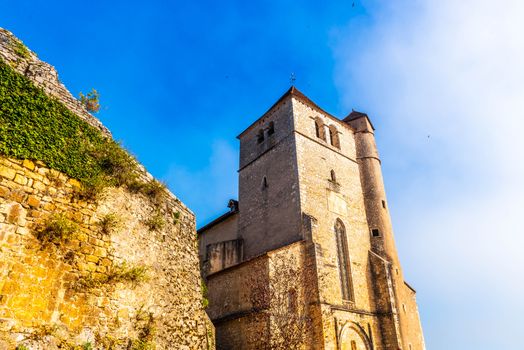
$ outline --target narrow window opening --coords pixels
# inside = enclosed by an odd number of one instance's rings
[[[375,237],[379,237],[380,235],[380,233],[378,229],[372,229],[372,236]]]
[[[335,147],[340,149],[340,144],[338,131],[334,125],[330,125],[329,128],[330,141],[331,145]]]
[[[406,305],[404,304],[402,304],[403,312],[406,313]]]
[[[321,139],[324,141],[326,141],[326,137],[324,128],[324,124],[321,119],[317,117],[315,120],[315,127],[316,137]]]
[[[351,278],[350,263],[348,248],[347,243],[347,238],[345,228],[343,224],[340,220],[337,220],[335,224],[335,230],[337,246],[337,252],[341,286],[342,295],[342,299],[348,301],[353,301],[353,295]]]
[[[264,189],[268,187],[267,180],[267,179],[264,175],[262,183],[262,189]]]
[[[386,207],[386,203],[385,200],[382,200],[382,206],[385,210]]]
[[[335,171],[333,170],[331,170],[330,173],[331,181],[336,183],[337,182],[336,177]]]
[[[409,348],[409,350],[412,350],[412,345],[410,344],[408,344]]]
[[[274,122],[271,121],[269,124],[268,131],[268,136],[269,136],[273,135],[275,131],[274,126]]]
[[[260,129],[257,135],[257,140],[259,144],[263,142],[264,140],[264,133],[263,129]]]
[[[356,341],[352,340],[351,343],[351,350],[357,350],[357,348]]]
[[[288,304],[289,312],[294,313],[296,313],[298,309],[298,302],[297,293],[295,289],[290,289],[288,293]]]

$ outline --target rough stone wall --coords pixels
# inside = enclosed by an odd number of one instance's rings
[[[316,338],[314,313],[316,306],[316,283],[308,255],[308,245],[306,241],[300,241],[267,253],[238,265],[208,276],[209,297],[210,303],[208,311],[217,329],[217,349],[320,349],[320,341]]]
[[[313,267],[308,255],[308,242],[301,241],[296,243],[268,252],[270,285],[269,292],[270,305],[269,310],[270,320],[269,337],[272,349],[317,349],[319,344],[315,332],[314,310],[316,306],[317,296],[317,287]]]
[[[387,276],[388,289],[392,290],[392,295],[390,299],[394,333],[388,341],[392,343],[398,343],[398,347],[406,349],[425,349],[417,308],[413,306],[414,292],[406,286],[395,243],[392,225],[387,204],[385,187],[383,181],[380,162],[374,136],[374,130],[368,118],[363,116],[349,122],[355,130],[355,136],[362,187],[365,200],[367,221],[370,229],[379,229],[380,235],[371,238],[373,251],[391,264],[386,272]],[[384,336],[392,332],[384,332]],[[382,278],[378,283],[386,280]]]
[[[351,350],[351,341],[355,342],[358,349],[391,349],[382,345],[380,334],[381,334],[379,317],[364,313],[360,313],[348,312],[344,310],[335,310],[328,310],[331,327],[331,334],[328,335],[329,340],[326,345],[325,349],[332,349]]]
[[[203,275],[207,275],[209,273],[208,269],[210,265],[208,261],[208,246],[219,244],[220,242],[236,240],[238,237],[238,213],[231,215],[227,218],[219,223],[205,230],[205,234],[200,234],[198,238],[199,252],[199,257],[201,264],[201,268]]]
[[[207,276],[209,306],[207,312],[216,327],[217,341],[217,349],[266,349],[269,343],[269,317],[267,311],[269,307],[269,260],[267,254]]]
[[[205,274],[210,274],[224,269],[242,262],[243,240],[236,239],[215,243],[207,246],[207,256],[204,265]]]
[[[341,146],[340,150],[323,141],[316,138],[313,117],[320,117],[330,124],[335,124],[331,120],[323,116],[300,101],[293,99],[296,128],[300,133],[297,137],[297,149],[299,168],[299,179],[302,211],[316,219],[312,237],[317,249],[317,258],[320,294],[321,301],[334,305],[343,305],[338,263],[336,239],[334,230],[336,219],[341,220],[345,228],[349,255],[354,298],[352,307],[369,311],[374,309],[369,282],[368,250],[370,249],[370,235],[367,223],[358,165],[355,160],[353,136],[351,128],[337,125]],[[330,173],[331,169],[335,171],[337,184],[334,188]]]
[[[244,239],[244,257],[248,259],[262,253],[291,243],[301,239],[300,232],[300,215],[297,167],[290,98],[283,101],[255,125],[240,136],[240,143],[239,200],[239,238]],[[267,128],[270,122],[274,123],[274,134],[266,137],[263,142],[257,142],[257,134],[259,130],[263,129],[267,135]]]
[[[54,349],[90,344],[96,349],[123,348],[192,349],[214,349],[214,329],[203,308],[194,214],[167,190],[155,199],[120,188],[106,188],[97,201],[80,200],[78,181],[49,168],[40,161],[9,159],[0,156],[0,349],[13,349],[18,345],[24,345],[31,349]],[[110,132],[75,99],[60,82],[53,67],[39,60],[33,52],[27,51],[25,55],[16,54],[17,39],[9,32],[0,28],[0,58],[49,94],[56,98],[82,119],[110,138]],[[38,237],[39,228],[57,217],[75,229],[70,237],[47,243]],[[116,219],[112,228],[104,231],[102,221],[110,214]],[[154,180],[139,164],[139,180],[146,182]],[[151,220],[164,223],[163,227],[151,228]]]
[[[181,203],[172,198],[159,207],[142,195],[129,193],[122,189],[108,189],[97,204],[76,199],[75,192],[78,182],[48,168],[43,163],[0,158],[0,325],[1,335],[0,348],[14,349],[15,344],[25,343],[35,349],[52,349],[61,338],[75,344],[88,342],[95,344],[117,338],[125,347],[130,339],[138,339],[146,324],[143,318],[151,316],[152,325],[155,330],[154,343],[161,349],[207,349],[206,315],[202,307],[195,229],[194,215]],[[36,226],[55,213],[62,213],[78,226],[72,237],[61,244],[43,244],[35,236]],[[109,275],[114,267],[125,263],[130,267],[147,267],[147,279],[139,283],[124,282],[103,284],[94,288],[82,286],[81,282],[90,277],[98,278]],[[102,232],[99,222],[106,214],[114,214],[120,223],[109,233]],[[159,211],[167,224],[160,230],[150,230],[145,223]],[[38,338],[37,334],[42,328],[58,326],[54,337]],[[23,341],[37,337],[34,341]]]
[[[406,326],[403,332],[405,340],[405,349],[410,350],[410,345],[412,350],[420,349],[421,350],[425,349],[425,345],[416,298],[416,293],[409,287],[405,283],[397,288],[400,288],[401,298],[401,305],[399,305],[399,312],[405,320]]]
[[[91,115],[79,101],[74,97],[71,94],[63,84],[59,81],[58,74],[54,67],[49,64],[38,59],[37,55],[28,49],[28,55],[27,59],[16,54],[13,46],[18,40],[12,33],[0,27],[0,59],[8,63],[11,67],[31,80],[37,86],[41,88],[48,94],[56,98],[82,119],[108,136],[112,136],[110,132],[98,119]]]
[[[247,249],[255,247],[245,258],[258,254],[267,255],[270,276],[268,293],[275,296],[267,312],[270,324],[268,329],[271,349],[284,349],[288,348],[382,350],[395,349],[420,350],[424,348],[414,293],[404,282],[399,264],[392,264],[377,253],[383,252],[381,241],[391,227],[384,191],[377,190],[373,184],[383,183],[375,144],[365,145],[370,152],[372,167],[362,166],[362,143],[354,127],[327,114],[295,89],[291,90],[261,118],[240,135],[241,169],[239,175],[240,196],[239,201],[239,232]],[[345,230],[352,297],[343,299],[339,257],[335,227],[337,220],[341,221]],[[227,321],[227,327],[218,328],[219,339],[245,339],[247,333],[260,331],[249,326],[248,318],[256,313],[243,309],[244,317]],[[236,274],[242,275],[257,258],[240,264],[241,268],[226,268],[228,278],[220,272],[214,275],[215,280],[210,289],[224,289],[220,292],[229,291],[237,295]],[[308,316],[310,331],[298,332],[302,337],[298,344],[287,338],[297,329],[289,320]],[[325,141],[317,137],[315,124],[320,119],[324,124]],[[307,310],[294,310],[291,306],[296,293],[300,304],[308,305]],[[389,250],[396,255],[392,233],[387,237]],[[335,130],[340,147],[331,144],[329,134]],[[265,281],[264,271],[252,269],[253,276]],[[266,127],[274,122],[275,133],[268,137]],[[371,230],[379,227],[382,236],[373,237]],[[264,130],[264,142],[257,141],[260,130]],[[221,228],[212,231],[227,236]],[[287,203],[287,210],[282,209],[281,203]],[[267,181],[267,189],[263,187],[264,176]],[[216,300],[210,297],[211,305]],[[240,346],[235,342],[233,348]]]
[[[371,317],[366,321],[370,329],[380,329],[379,333],[371,332],[369,341],[374,343],[375,349],[399,347],[417,349],[423,349],[422,334],[416,310],[413,304],[414,294],[407,294],[396,252],[382,181],[379,162],[374,141],[368,145],[369,161],[375,166],[371,168],[361,165],[368,159],[362,159],[361,133],[356,137],[352,128],[344,122],[335,120],[313,108],[296,97],[292,104],[297,135],[297,155],[299,167],[301,209],[316,219],[311,238],[315,241],[320,300],[342,313],[357,327],[361,325],[354,319],[354,315],[386,313],[379,317]],[[337,219],[341,220],[345,228],[350,259],[350,271],[354,300],[349,302],[342,300],[334,225]],[[369,258],[370,250],[377,250],[377,240],[385,240],[394,264],[378,275],[372,273],[374,267]],[[327,127],[337,127],[341,148],[332,147],[328,136],[324,142],[315,136],[315,117],[323,120]],[[332,339],[339,339],[343,334],[333,337],[334,322],[332,313],[327,307],[323,312],[325,343],[326,349],[335,346]],[[380,228],[381,237],[373,237],[370,232],[372,228]],[[334,170],[336,177],[336,185],[331,178],[330,170]],[[406,309],[409,302],[411,310],[401,313],[398,308]],[[376,305],[384,302],[388,304],[386,308]],[[373,133],[363,136],[373,139]],[[351,334],[356,337],[358,332],[347,332]],[[385,225],[374,224],[377,220]],[[378,295],[377,290],[385,291]]]

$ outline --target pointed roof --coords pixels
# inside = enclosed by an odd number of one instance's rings
[[[306,104],[336,121],[342,122],[340,119],[332,115],[324,110],[300,91],[293,85],[260,117],[258,118],[241,133],[236,137],[239,138],[245,133],[249,130],[261,119],[275,107],[279,104],[284,100],[290,96],[293,96]],[[349,124],[345,124],[350,128]]]
[[[375,130],[375,129],[368,115],[367,114],[362,112],[356,111],[352,109],[352,112],[342,120],[347,123],[348,123],[354,120],[365,117],[367,119],[373,130]]]

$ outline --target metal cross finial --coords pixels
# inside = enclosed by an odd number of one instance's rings
[[[294,72],[292,72],[290,76],[290,82],[292,86],[293,86],[296,80],[296,76]]]

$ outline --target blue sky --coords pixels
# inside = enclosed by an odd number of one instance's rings
[[[415,286],[428,349],[521,349],[520,331],[524,286],[523,230],[521,225],[524,169],[523,155],[524,101],[524,5],[517,1],[462,0],[374,1],[313,1],[233,1],[211,2],[147,1],[105,1],[77,2],[0,0],[0,26],[9,29],[45,60],[56,67],[62,80],[75,96],[94,87],[101,93],[102,111],[97,115],[123,144],[195,212],[200,225],[225,211],[227,200],[237,196],[238,143],[235,137],[287,90],[291,73],[296,73],[296,86],[330,113],[343,117],[353,108],[367,112],[375,125],[398,247],[408,282]]]

